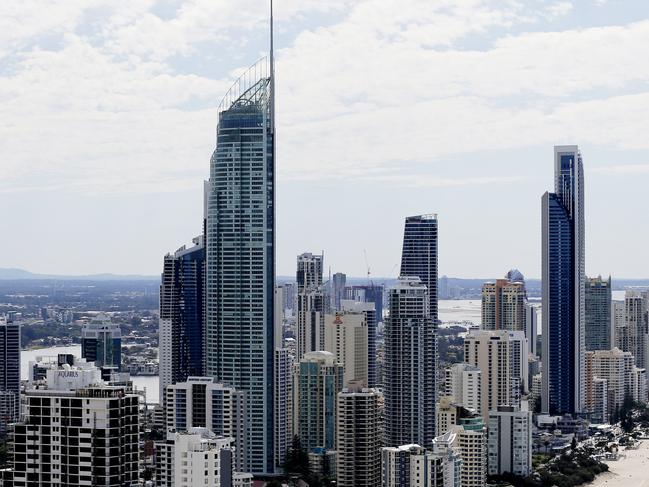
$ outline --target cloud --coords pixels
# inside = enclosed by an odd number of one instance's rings
[[[278,173],[283,180],[341,179],[430,186],[507,183],[510,175],[495,174],[490,178],[468,178],[450,174],[433,176],[436,166],[451,156],[471,152],[511,149],[570,141],[605,145],[621,149],[649,149],[644,108],[649,105],[649,64],[639,62],[649,41],[649,21],[548,32],[549,18],[571,14],[571,2],[452,0],[288,0],[277,3],[278,29],[283,47],[278,52]],[[207,175],[217,119],[216,106],[241,67],[231,63],[210,74],[194,72],[191,64],[216,51],[226,59],[241,51],[258,53],[244,44],[267,27],[267,2],[260,0],[189,0],[161,15],[153,1],[72,0],[46,9],[43,2],[32,0],[26,3],[7,2],[0,7],[0,53],[7,68],[0,81],[0,187],[37,188],[47,187],[90,192],[138,192],[182,190]],[[393,169],[404,162],[415,169],[416,179]],[[188,62],[178,68],[177,56]]]
[[[644,174],[649,173],[649,164],[633,164],[631,165],[616,165],[604,166],[592,167],[590,170],[591,172],[600,174],[609,175],[617,175],[640,174]]]

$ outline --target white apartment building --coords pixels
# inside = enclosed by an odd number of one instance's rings
[[[528,411],[520,411],[510,406],[499,406],[497,411],[490,411],[488,427],[488,474],[493,475],[501,475],[505,473],[511,473],[525,478],[532,472],[532,413]]]
[[[161,487],[191,487],[198,486],[221,487],[250,487],[252,482],[252,475],[234,472],[234,457],[232,447],[233,439],[228,437],[220,437],[215,435],[206,428],[190,428],[185,432],[168,432],[166,441],[156,443],[156,486]]]
[[[445,369],[445,395],[453,397],[454,401],[479,414],[483,413],[481,404],[482,396],[482,372],[478,367],[465,363],[459,363],[450,366]]]

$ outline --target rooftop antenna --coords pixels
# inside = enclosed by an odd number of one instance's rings
[[[275,133],[275,79],[274,56],[274,29],[273,6],[273,0],[270,0],[270,70],[270,112],[271,133]]]

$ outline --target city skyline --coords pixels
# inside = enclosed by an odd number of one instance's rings
[[[586,273],[624,278],[647,278],[631,256],[641,252],[647,214],[630,210],[642,207],[649,149],[642,135],[648,73],[638,60],[649,33],[645,7],[628,2],[552,3],[533,2],[525,8],[497,3],[473,1],[454,6],[412,0],[398,6],[386,0],[320,2],[278,4],[278,172],[277,274],[292,275],[295,254],[325,251],[325,267],[354,276],[365,275],[364,249],[374,276],[396,277],[402,218],[431,211],[440,215],[440,275],[493,278],[501,275],[501,264],[519,268],[528,278],[540,278],[540,214],[536,196],[552,185],[546,169],[553,144],[578,143],[586,160],[588,221]],[[40,273],[85,274],[104,272],[157,275],[162,256],[200,232],[202,182],[207,176],[218,102],[241,69],[267,49],[265,3],[257,0],[235,7],[233,2],[151,5],[134,1],[129,11],[97,2],[105,11],[70,4],[44,16],[20,10],[10,17],[0,61],[7,69],[0,90],[12,99],[0,109],[12,126],[0,128],[7,144],[0,149],[0,206],[9,209],[0,227],[6,238],[0,267],[18,267]],[[504,253],[513,234],[505,222],[494,230],[492,219],[479,217],[507,211],[521,249],[514,262]],[[473,251],[475,238],[488,232],[496,255]],[[611,253],[612,235],[622,235],[632,227],[638,237],[616,242]],[[554,77],[550,73],[575,66],[570,76]],[[72,229],[83,228],[83,238],[69,239]],[[426,121],[406,130],[405,120]],[[51,80],[76,79],[73,91],[68,83]],[[296,239],[296,221],[305,228]],[[335,143],[323,143],[323,130]],[[157,34],[142,38],[142,29]],[[21,19],[30,29],[17,29]]]

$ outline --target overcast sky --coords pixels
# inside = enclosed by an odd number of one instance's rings
[[[409,0],[276,0],[278,156],[278,274],[293,275],[298,252],[325,252],[326,267],[360,277],[366,273],[364,249],[374,276],[397,274],[404,216],[438,212],[440,223],[440,275],[493,278],[516,266],[528,277],[540,276],[540,206],[542,193],[552,187],[554,144],[579,144],[583,155],[586,181],[587,273],[629,278],[649,277],[648,246],[649,236],[649,2],[608,0],[551,1]],[[101,272],[159,274],[163,255],[188,242],[201,230],[202,180],[208,178],[219,100],[240,71],[268,51],[267,4],[262,0],[65,0],[0,2],[0,267],[18,267],[41,273],[81,274]]]

